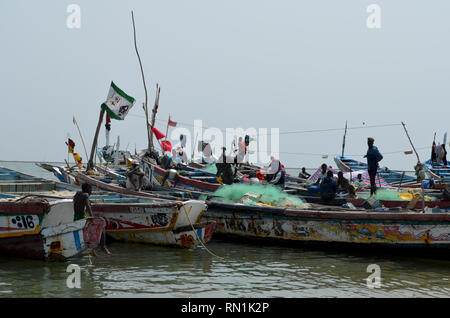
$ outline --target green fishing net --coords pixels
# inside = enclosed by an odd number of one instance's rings
[[[421,192],[416,190],[411,190],[407,191],[403,190],[398,191],[395,189],[391,190],[385,189],[378,189],[375,195],[376,200],[397,201],[410,201],[414,195]],[[370,192],[357,192],[357,198],[368,199],[370,196]],[[425,201],[433,201],[437,199],[431,196],[425,195]]]
[[[211,164],[207,166],[202,170],[205,170],[209,172],[214,173],[216,174],[217,172],[217,168],[215,164]]]
[[[234,184],[232,185],[224,185],[214,192],[215,200],[218,201],[232,203],[242,203],[247,205],[260,206],[293,207],[301,207],[305,204],[300,198],[283,192],[282,189],[276,186],[268,184]]]

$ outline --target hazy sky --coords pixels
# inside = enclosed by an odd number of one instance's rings
[[[112,121],[111,141],[120,135],[122,148],[143,149],[147,144],[144,113],[141,106],[144,99],[144,91],[134,46],[130,11],[134,10],[139,48],[149,89],[149,107],[153,105],[156,82],[162,86],[157,126],[163,133],[168,114],[191,130],[195,119],[202,119],[204,126],[222,128],[280,128],[280,159],[288,166],[318,167],[323,161],[333,165],[332,157],[341,152],[343,129],[347,119],[350,127],[405,123],[423,161],[428,158],[434,131],[440,142],[448,127],[450,108],[450,5],[449,1],[313,0],[241,0],[91,1],[73,0],[35,1],[1,0],[0,5],[1,73],[0,160],[62,160],[68,156],[65,142],[68,132],[76,144],[76,150],[87,162],[81,140],[71,118],[76,117],[89,152],[98,119],[101,103],[105,101],[111,80],[137,100],[125,121]],[[417,158],[394,152],[411,149],[402,126],[350,130],[347,135],[346,153],[361,161],[367,147],[366,138],[371,135],[384,156],[382,164],[391,168],[412,170]],[[81,28],[67,28],[67,5],[75,3],[81,7]],[[369,4],[378,4],[381,9],[381,29],[369,29],[366,24]],[[337,128],[341,131],[288,134],[282,132]],[[98,144],[105,144],[103,124]],[[329,154],[328,160],[322,159],[320,154]]]

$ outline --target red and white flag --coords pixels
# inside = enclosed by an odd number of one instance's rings
[[[170,119],[170,115],[169,114],[168,126],[176,127],[177,126],[177,122],[173,121]]]

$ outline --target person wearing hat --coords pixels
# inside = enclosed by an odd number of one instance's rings
[[[126,172],[126,178],[127,176],[126,184],[126,188],[131,190],[138,191],[142,188],[143,184],[143,180],[144,174],[140,168],[139,166],[139,162],[135,160],[132,160],[131,163],[132,165],[129,171]]]
[[[376,146],[374,146],[374,138],[369,137],[368,140],[368,147],[367,154],[363,158],[367,158],[368,172],[370,178],[371,190],[371,195],[375,194],[376,192],[376,185],[375,180],[377,172],[379,166],[378,162],[382,160],[384,158],[383,157]]]

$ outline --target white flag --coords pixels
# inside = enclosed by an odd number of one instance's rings
[[[135,99],[124,92],[119,88],[111,81],[111,86],[106,101],[101,105],[102,109],[106,110],[110,117],[119,120],[123,120],[129,111],[135,103]]]

